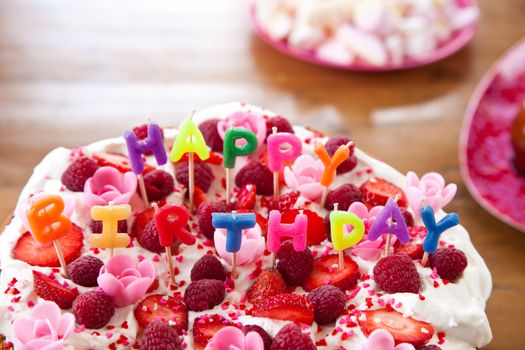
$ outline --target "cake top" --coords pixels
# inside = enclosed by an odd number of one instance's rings
[[[240,349],[385,349],[419,349],[425,344],[447,349],[472,349],[489,343],[491,335],[484,309],[491,287],[490,274],[455,214],[446,214],[440,209],[451,201],[456,189],[435,172],[419,177],[411,171],[405,176],[360,151],[347,136],[326,137],[317,131],[294,125],[269,111],[249,105],[234,103],[199,111],[176,128],[161,128],[154,123],[138,127],[118,138],[105,140],[74,150],[59,148],[49,153],[36,168],[20,197],[15,216],[0,237],[1,272],[0,277],[0,331],[16,349],[39,349],[49,345],[66,349],[152,349],[155,344],[170,344],[175,349],[189,348],[228,349],[233,345]]]

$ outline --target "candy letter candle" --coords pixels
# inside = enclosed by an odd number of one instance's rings
[[[93,206],[91,209],[91,216],[93,220],[102,221],[102,234],[89,234],[88,241],[92,247],[101,248],[110,248],[110,256],[113,256],[113,248],[124,248],[128,246],[130,242],[130,238],[128,234],[118,232],[118,221],[127,219],[131,214],[131,206],[127,204],[115,205],[111,203],[107,206]]]
[[[321,199],[321,207],[324,207],[329,187],[333,182],[335,178],[337,167],[346,160],[350,156],[350,152],[349,148],[352,143],[352,141],[345,145],[341,145],[336,151],[332,157],[330,157],[323,144],[318,142],[315,146],[315,152],[323,163],[324,165],[324,170],[320,182],[324,187],[323,192]]]
[[[158,165],[164,165],[167,161],[167,155],[164,146],[161,128],[155,123],[149,123],[148,128],[148,135],[146,139],[138,141],[135,133],[131,131],[127,131],[124,136],[127,145],[131,168],[132,170],[137,176],[142,197],[147,208],[149,204],[146,192],[142,173],[144,170],[144,163],[142,157],[142,155],[150,150],[154,155]]]
[[[193,210],[193,201],[195,185],[194,164],[194,154],[196,153],[201,160],[205,160],[210,157],[210,153],[208,149],[203,136],[199,129],[192,119],[193,118],[186,118],[180,126],[178,134],[174,141],[170,154],[170,159],[173,163],[179,161],[183,155],[188,154],[188,172],[189,208],[191,213]]]
[[[155,209],[155,224],[159,234],[159,241],[161,246],[165,247],[171,281],[174,285],[175,281],[173,271],[173,267],[171,247],[174,243],[174,237],[178,238],[183,243],[189,245],[193,245],[196,241],[194,236],[185,229],[189,219],[189,213],[185,206],[179,205],[167,205],[159,209],[156,203],[153,205]]]
[[[231,171],[235,166],[236,158],[240,156],[247,156],[252,154],[257,148],[257,138],[254,132],[247,129],[239,128],[232,128],[225,131],[223,152],[224,158],[224,166],[226,170],[226,197],[228,202],[231,202]],[[237,140],[244,140],[245,144],[241,146],[237,145]]]
[[[390,238],[392,234],[396,236],[402,244],[406,244],[409,240],[409,235],[406,223],[400,209],[395,200],[390,198],[382,211],[378,216],[369,231],[368,236],[369,240],[374,241],[386,233],[385,255],[389,256],[390,246]]]
[[[337,203],[333,205],[335,210],[330,213],[330,223],[332,243],[335,250],[338,251],[339,257],[339,269],[342,270],[344,266],[344,250],[353,246],[359,242],[364,236],[365,228],[363,221],[355,214],[351,212],[337,210]],[[346,225],[352,225],[352,231],[346,233]]]
[[[273,126],[273,134],[269,135],[267,139],[268,163],[268,168],[273,172],[274,192],[274,197],[277,201],[279,197],[279,173],[283,170],[285,161],[293,161],[302,153],[302,142],[297,136],[291,133],[283,132],[277,133],[277,128]]]
[[[276,254],[280,247],[283,238],[292,238],[293,242],[294,250],[298,252],[306,250],[307,240],[307,232],[308,218],[301,209],[300,212],[295,218],[294,223],[286,224],[281,224],[281,213],[277,210],[273,210],[269,212],[268,227],[268,237],[267,248],[272,254],[272,268],[275,263]]]
[[[459,224],[459,216],[455,213],[450,213],[448,214],[438,222],[436,223],[435,219],[435,215],[433,210],[431,206],[427,205],[421,209],[421,216],[425,226],[427,230],[427,234],[424,241],[423,245],[424,253],[422,260],[422,265],[425,266],[428,260],[428,256],[430,253],[434,253],[437,249],[440,237],[443,232]]]
[[[236,254],[240,249],[242,241],[242,230],[254,227],[256,223],[256,218],[255,213],[238,213],[234,211],[231,213],[212,213],[212,225],[217,229],[221,228],[227,230],[226,241],[226,251],[232,254],[232,277],[236,278]]]
[[[32,203],[26,214],[31,231],[35,240],[42,244],[53,243],[63,271],[63,275],[67,277],[67,266],[59,244],[57,240],[62,237],[68,234],[72,225],[70,219],[63,215],[64,207],[64,201],[59,195],[50,195],[39,199]]]

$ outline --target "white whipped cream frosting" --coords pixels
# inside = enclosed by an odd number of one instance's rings
[[[393,298],[392,307],[406,315],[432,324],[436,332],[430,344],[438,344],[438,332],[445,332],[444,343],[439,346],[444,350],[468,350],[486,345],[492,337],[485,311],[485,305],[492,288],[491,276],[483,260],[473,246],[466,230],[461,226],[456,226],[443,234],[441,239],[466,253],[468,265],[461,278],[454,283],[443,284],[443,280],[431,278],[432,270],[417,264],[421,276],[423,301],[417,294],[401,293],[383,296],[385,302]],[[37,303],[41,300],[32,291],[32,270],[50,273],[52,268],[34,267],[12,257],[12,251],[21,234],[22,222],[16,215],[0,236],[0,334],[4,334],[8,341],[13,341],[12,321],[17,317],[28,315],[31,309],[27,302]],[[106,349],[122,335],[129,339],[129,345],[117,344],[116,349],[131,349],[136,340],[139,329],[133,313],[134,305],[117,309],[109,324],[113,329],[86,330],[74,333],[67,339],[65,349]],[[35,169],[19,197],[20,202],[39,190],[59,191],[62,187],[60,177],[69,164],[70,150],[61,147],[50,152]],[[358,186],[372,176],[381,177],[404,189],[405,177],[396,170],[356,149],[358,167],[349,173],[337,176],[333,188],[348,181]],[[189,312],[189,328],[184,340],[190,350],[194,348],[191,333],[194,319],[199,315],[216,313],[228,318],[228,314],[237,312],[234,305],[241,303],[241,298],[253,281],[249,276],[256,266],[252,265],[238,267],[239,277],[235,282],[235,291],[227,293],[225,302],[229,302],[228,308],[218,305],[214,309],[201,312]],[[324,339],[326,344],[318,349],[359,349],[364,337],[358,325],[347,329],[340,318],[335,326],[343,329],[347,336],[345,340],[341,339],[341,332],[333,335],[331,326],[323,327],[320,332],[315,322],[304,330],[316,341]],[[177,291],[183,293],[190,280],[190,272],[193,265],[210,247],[199,249],[198,244],[191,246],[182,245],[180,249],[181,261],[174,259],[174,265],[181,271],[176,277],[178,283],[183,280],[187,283]],[[231,103],[210,108],[196,113],[193,118],[198,122],[211,118],[223,118],[238,110],[250,110],[261,115],[274,116],[273,112],[245,104]],[[161,285],[154,293],[173,295],[167,286],[167,272],[163,257],[141,248],[136,241],[134,247],[125,249],[116,249],[116,254],[124,253],[134,257],[142,256],[151,260],[157,256],[155,263]],[[101,151],[127,153],[124,139],[120,137],[97,142],[84,147],[83,151],[88,155]],[[272,337],[288,322],[265,318],[251,317],[241,312],[236,322],[261,325]],[[368,308],[365,299],[371,297],[376,308],[377,297],[372,295],[375,285],[371,278],[358,283],[360,290],[355,297],[346,302],[364,310]],[[83,205],[82,193],[75,193],[78,202],[71,220],[84,229],[85,235],[89,234],[89,213]],[[216,178],[208,194],[209,198],[215,198],[216,193],[225,194],[219,180],[225,176],[222,167],[212,165]],[[359,266],[361,273],[372,276],[373,262],[368,262],[352,256]],[[13,278],[17,279],[15,286],[20,292],[18,302],[12,302],[14,295],[4,293]],[[303,139],[315,137],[312,132],[302,127],[294,127],[296,134]],[[165,129],[166,144],[171,144],[177,129]],[[179,191],[167,197],[170,203],[180,203],[182,197]],[[308,207],[324,217],[327,211],[314,203]],[[135,211],[142,211],[140,198],[135,198],[131,201]],[[320,253],[331,246],[327,242],[311,249]],[[313,143],[305,144],[303,152],[313,154]],[[104,261],[108,260],[109,254],[102,249],[97,256]],[[82,254],[92,254],[85,238]],[[270,265],[270,256],[263,256],[262,267]],[[172,165],[168,164],[160,168],[172,173]],[[81,293],[94,288],[77,287]],[[119,327],[125,320],[128,324],[127,330]],[[297,288],[296,293],[305,293],[301,288]],[[444,216],[444,212],[439,212],[438,217]],[[433,287],[435,282],[439,284],[438,288]],[[152,158],[149,164],[156,164]],[[56,273],[58,280],[63,279]]]

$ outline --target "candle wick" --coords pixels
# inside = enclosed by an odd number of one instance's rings
[[[237,213],[237,212],[238,211],[234,210],[232,212],[232,217],[235,221]]]
[[[155,212],[158,212],[159,210],[158,204],[154,202],[152,205],[154,209]]]
[[[148,124],[151,124],[152,122],[152,120],[150,116],[148,116],[147,119]]]
[[[354,146],[354,142],[352,141],[350,141],[344,146],[348,148],[352,146],[353,144]]]
[[[273,126],[275,127],[272,127],[272,133],[275,134],[277,133],[277,127]]]
[[[396,203],[397,203],[400,197],[400,196],[398,193],[394,198],[393,200],[395,204]]]
[[[301,209],[299,211],[300,215],[303,215],[304,211],[305,210]]]
[[[338,205],[340,205],[338,203],[334,203],[334,209],[337,213],[338,209]]]

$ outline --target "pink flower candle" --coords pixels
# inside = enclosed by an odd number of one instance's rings
[[[421,210],[424,205],[430,205],[435,213],[448,204],[453,198],[457,190],[457,186],[454,184],[445,185],[445,181],[442,175],[434,172],[428,173],[419,178],[415,173],[410,171],[406,176],[406,194],[408,202],[410,206],[416,215],[420,215]]]
[[[292,189],[292,190],[299,191],[302,196],[312,201],[314,201],[320,198],[323,191],[323,187],[320,182],[324,170],[324,166],[321,160],[313,158],[311,155],[303,154],[297,158],[291,167],[286,167],[284,170],[284,177],[286,185]]]
[[[256,135],[258,147],[264,146],[264,141],[266,138],[267,131],[266,126],[266,121],[253,112],[247,111],[237,111],[231,115],[226,118],[219,121],[217,125],[218,132],[221,138],[224,140],[226,131],[227,130],[232,128],[232,126],[238,128],[243,128],[247,129],[251,131]],[[237,146],[241,146],[245,144],[245,141],[239,140]]]
[[[263,255],[265,247],[265,242],[260,226],[256,224],[253,228],[243,229],[242,233],[240,250],[236,254],[237,264],[241,266],[250,264],[258,260]],[[232,254],[226,250],[227,234],[226,229],[216,229],[214,235],[214,243],[218,254],[228,265],[232,266]]]
[[[123,174],[113,167],[108,166],[99,168],[92,177],[87,180],[84,187],[84,195],[85,203],[90,207],[97,205],[103,206],[108,205],[111,201],[114,205],[125,204],[129,204],[132,197],[135,194],[137,186],[137,179],[134,173],[128,172]]]

